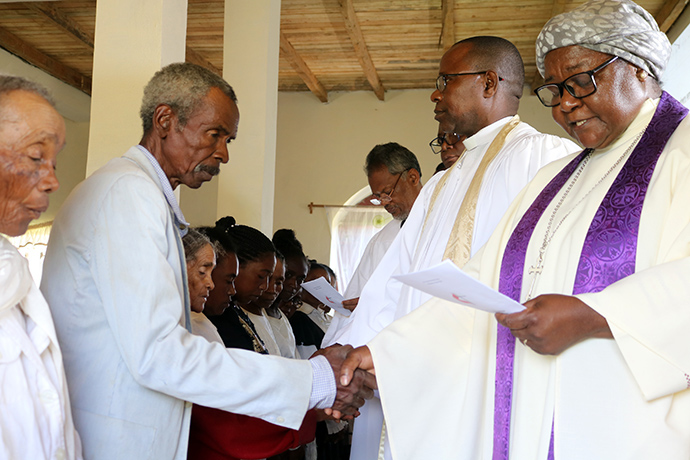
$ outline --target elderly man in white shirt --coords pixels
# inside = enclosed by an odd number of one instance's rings
[[[81,444],[73,423],[61,354],[48,305],[31,278],[27,262],[5,237],[0,237],[0,459],[81,459]],[[0,75],[0,233],[13,236],[24,234],[32,220],[38,218],[48,205],[48,194],[58,189],[58,182],[55,173],[56,156],[65,144],[65,124],[44,88],[22,78]]]
[[[298,428],[308,408],[331,406],[351,414],[372,391],[341,387],[333,378],[345,349],[332,349],[308,362],[260,355],[242,350],[227,350],[221,345],[191,334],[190,306],[181,236],[188,228],[173,192],[180,183],[196,189],[219,172],[220,164],[228,161],[228,144],[237,134],[239,114],[233,89],[222,78],[196,65],[181,62],[161,69],[146,86],[141,111],[144,137],[121,158],[114,159],[76,187],[56,217],[47,254],[41,288],[51,305],[64,354],[67,379],[70,384],[75,422],[80,431],[86,457],[100,459],[186,459],[192,403],[257,417],[285,427]]]

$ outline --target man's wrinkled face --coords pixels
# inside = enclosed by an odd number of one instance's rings
[[[186,124],[182,127],[174,114],[170,120],[171,126],[162,142],[163,155],[165,159],[162,165],[171,182],[174,189],[181,183],[191,188],[199,188],[203,182],[209,181],[220,172],[220,165],[228,162],[228,144],[236,138],[239,120],[239,112],[236,104],[218,88],[212,88],[204,100],[189,117]]]
[[[43,98],[33,93],[21,90],[6,93],[2,98],[0,110],[0,232],[14,237],[25,233],[31,221],[38,218],[47,208],[49,203],[48,195],[58,189],[59,184],[55,174],[57,153],[65,146],[65,124],[58,112]]]
[[[405,220],[408,216],[417,196],[417,192],[415,186],[418,178],[414,169],[402,172],[401,174],[391,174],[386,167],[373,170],[368,176],[368,181],[373,195],[378,198],[389,197],[385,200],[381,200],[384,204],[385,209],[397,220]]]

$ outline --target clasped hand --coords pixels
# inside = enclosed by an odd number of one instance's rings
[[[336,380],[337,392],[336,398],[332,409],[326,409],[326,413],[336,418],[352,418],[359,415],[358,409],[364,404],[366,399],[370,399],[374,395],[373,391],[376,387],[376,381],[373,374],[363,369],[358,369],[356,364],[352,367],[353,359],[348,355],[360,349],[355,350],[349,345],[334,345],[318,351],[314,355],[322,355],[327,358],[331,366]],[[347,372],[347,380],[341,377]]]
[[[526,309],[521,312],[510,314],[497,313],[495,317],[500,324],[508,328],[515,338],[539,354],[556,355],[584,339],[594,337],[613,338],[606,319],[576,297],[563,295],[549,294],[539,296],[524,303]]]

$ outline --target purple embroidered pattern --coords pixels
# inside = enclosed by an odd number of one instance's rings
[[[519,302],[521,291],[526,250],[534,228],[546,208],[556,194],[563,186],[590,150],[586,149],[582,152],[554,177],[529,208],[516,227],[507,244],[501,266],[499,289],[501,293]],[[495,385],[493,460],[507,460],[509,455],[510,428],[515,340],[509,329],[499,324],[498,328]]]
[[[634,272],[638,230],[641,211],[647,188],[658,159],[666,143],[688,110],[664,91],[652,120],[643,136],[615,180],[598,209],[588,231],[579,262],[573,293],[598,292],[610,284]],[[544,211],[589,151],[585,150],[572,161],[547,185],[527,211],[512,234],[505,251],[500,272],[499,291],[515,300],[520,301],[525,255],[533,230]],[[498,325],[495,389],[493,460],[509,460],[509,449],[515,339],[508,329]],[[548,456],[549,460],[554,459],[554,434],[553,423]]]
[[[599,292],[609,285],[633,273],[635,269],[635,258],[641,210],[648,185],[660,155],[670,136],[685,116],[688,110],[664,92],[656,112],[639,143],[618,175],[602,202],[588,231],[580,258],[573,290],[573,294]]]

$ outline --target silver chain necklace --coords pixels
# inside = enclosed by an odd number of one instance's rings
[[[532,299],[533,293],[537,280],[543,269],[544,256],[554,236],[563,223],[576,208],[610,175],[631,152],[645,132],[646,129],[639,133],[629,146],[617,160],[591,188],[587,192],[560,220],[552,231],[551,230],[556,216],[561,207],[590,160],[593,151],[590,151],[582,161],[561,197],[552,212],[548,222],[542,245],[540,247],[536,265],[531,265],[527,273],[534,275],[528,293],[527,301]]]

